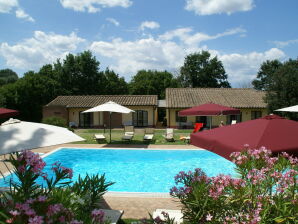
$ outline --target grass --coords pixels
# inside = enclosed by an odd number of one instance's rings
[[[141,145],[145,144],[146,145],[150,144],[163,145],[187,145],[188,143],[181,140],[180,139],[181,136],[189,136],[192,131],[193,130],[187,129],[180,129],[174,130],[174,142],[167,142],[163,136],[165,134],[165,130],[159,129],[154,131],[154,136],[153,140],[149,141],[144,141],[143,139],[144,133],[144,129],[135,129],[135,133],[133,139],[130,141],[121,140],[124,133],[124,130],[115,129],[113,130],[112,131],[112,140],[111,144],[120,144],[137,145]],[[105,129],[105,134],[103,129],[77,129],[76,128],[75,133],[87,140],[79,142],[75,142],[78,144],[94,144],[101,143],[105,144],[109,142],[109,129]],[[107,140],[101,140],[103,141],[97,142],[94,138],[94,134],[96,133],[100,134],[104,134]]]

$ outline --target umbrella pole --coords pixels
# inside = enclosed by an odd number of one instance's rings
[[[212,127],[212,116],[210,116],[210,131]]]
[[[110,144],[111,142],[111,116],[112,112],[110,112],[110,117],[109,121],[110,129]]]

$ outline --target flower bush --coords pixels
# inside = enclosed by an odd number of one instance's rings
[[[73,173],[72,169],[64,167],[59,163],[52,164],[53,177],[49,178],[47,174],[42,171],[46,164],[39,155],[29,151],[24,151],[15,155],[11,155],[9,161],[13,166],[18,181],[10,180],[10,187],[8,191],[0,192],[0,223],[10,223],[21,224],[25,223],[34,224],[41,224],[45,223],[50,224],[62,223],[69,224],[75,224],[88,223],[92,224],[101,223],[107,223],[104,219],[104,212],[99,209],[99,202],[109,186],[114,183],[108,182],[106,184],[105,176],[94,175],[92,176],[87,175],[84,179],[80,177],[78,181],[74,182],[71,186]],[[36,183],[38,178],[43,178],[45,182],[45,186]]]
[[[215,223],[234,224],[239,223],[243,224],[266,223],[298,223],[298,159],[283,153],[273,158],[271,151],[263,147],[259,149],[252,150],[245,146],[245,150],[231,154],[231,159],[236,165],[237,177],[233,177],[226,175],[219,175],[215,177],[208,177],[201,169],[197,169],[193,172],[180,172],[175,178],[176,185],[171,189],[170,194],[174,197],[180,199],[183,206],[182,210],[185,223]]]

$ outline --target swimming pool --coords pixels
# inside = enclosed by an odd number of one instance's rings
[[[162,192],[167,193],[174,184],[174,176],[180,171],[192,171],[196,168],[200,168],[209,176],[214,176],[221,173],[234,175],[234,164],[231,162],[211,152],[203,150],[171,150],[125,149],[77,149],[63,148],[44,158],[47,165],[44,171],[51,175],[51,165],[57,161],[61,162],[63,166],[72,168],[74,172],[73,180],[77,179],[79,174],[83,175],[87,174],[105,173],[107,182],[108,180],[116,183],[109,187],[109,191],[122,192]],[[3,186],[3,180],[0,180],[0,186]]]

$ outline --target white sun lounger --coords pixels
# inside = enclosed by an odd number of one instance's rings
[[[102,134],[95,134],[94,137],[95,140],[105,140],[106,139],[104,135]]]
[[[104,209],[100,209],[105,213],[104,217],[104,221],[108,221],[112,224],[116,224],[119,220],[123,214],[125,212],[122,210],[114,210]]]
[[[168,141],[175,141],[174,138],[174,129],[172,128],[167,128],[166,130],[166,134],[162,136]]]
[[[163,221],[164,217],[162,214],[162,212],[164,212],[168,213],[169,217],[169,218],[173,219],[173,218],[175,219],[175,223],[179,224],[183,222],[183,215],[181,211],[180,210],[176,210],[160,209],[156,209],[153,213],[153,218],[156,218],[158,215]]]
[[[152,128],[146,128],[145,130],[145,134],[143,138],[143,140],[148,140],[149,141],[153,139],[154,135],[154,129]]]

